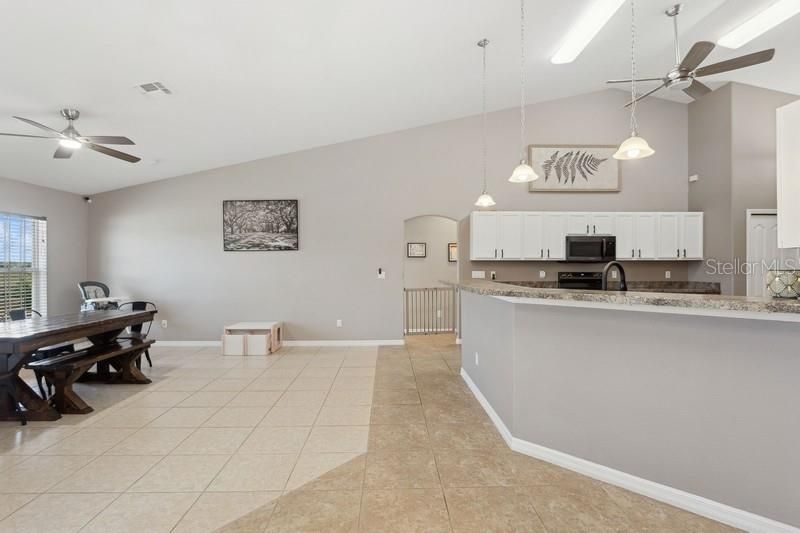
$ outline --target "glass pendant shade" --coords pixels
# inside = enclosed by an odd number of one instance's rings
[[[475,203],[476,207],[491,207],[497,204],[496,203],[491,196],[491,195],[484,191],[479,197]]]
[[[636,132],[632,132],[632,135],[621,144],[618,149],[613,155],[614,158],[620,160],[629,160],[642,159],[653,155],[655,152],[649,145],[645,139],[639,136]]]
[[[514,168],[512,174],[507,181],[514,183],[520,183],[531,182],[540,178],[529,164],[523,159],[518,166]]]

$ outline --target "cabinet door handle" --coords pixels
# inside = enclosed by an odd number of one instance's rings
[[[634,258],[635,256],[635,251],[636,250],[632,249],[631,254],[631,258]]]
[[[686,258],[686,249],[683,249],[683,257]]]
[[[547,258],[550,258],[550,250],[548,247],[547,252]]]
[[[497,249],[495,249],[494,252],[494,257],[497,258]]]
[[[589,234],[589,224],[587,224],[586,227],[586,233]]]
[[[638,257],[641,258],[641,249],[639,249],[638,252]]]
[[[681,254],[680,253],[680,249],[675,250],[677,251],[677,258],[680,258]]]
[[[504,258],[504,249],[501,249],[501,258]]]
[[[544,249],[540,249],[540,258],[543,258],[544,256]]]
[[[596,229],[596,225],[594,225],[592,226],[593,230],[594,235],[595,234],[597,233]]]

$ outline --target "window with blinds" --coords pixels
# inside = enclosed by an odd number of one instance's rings
[[[10,311],[16,309],[36,310],[45,316],[47,311],[47,219],[0,212],[0,321],[7,320]]]

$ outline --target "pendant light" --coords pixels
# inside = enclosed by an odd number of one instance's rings
[[[487,83],[486,78],[486,48],[490,42],[486,39],[483,39],[476,44],[482,48],[483,59],[482,82],[482,165],[483,187],[482,192],[475,203],[476,206],[486,208],[497,205],[487,190],[487,137],[486,114],[486,87]]]
[[[525,139],[525,71],[526,64],[525,55],[525,0],[520,0],[520,24],[521,28],[520,32],[521,48],[520,77],[521,86],[520,107],[520,154],[521,158],[520,163],[513,171],[508,181],[515,183],[523,183],[535,181],[539,178],[532,167],[527,162]]]
[[[635,0],[631,0],[631,102],[631,115],[630,120],[631,136],[621,143],[616,153],[612,154],[614,158],[620,160],[630,160],[646,158],[654,154],[655,152],[643,137],[639,136],[638,129],[638,123],[635,116],[638,96],[636,86],[636,60],[635,47],[636,43],[635,39],[636,35],[635,18]]]

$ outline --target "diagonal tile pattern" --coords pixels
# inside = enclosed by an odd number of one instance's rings
[[[41,530],[45,514],[64,518],[49,531],[301,532],[306,531],[432,532],[689,531],[731,531],[726,526],[510,451],[460,378],[460,352],[451,335],[409,336],[406,346],[309,348],[291,347],[269,357],[222,357],[216,348],[157,347],[153,350],[154,368],[146,370],[154,382],[147,386],[76,386],[96,411],[87,416],[67,416],[53,423],[0,424],[0,503],[0,532]]]

